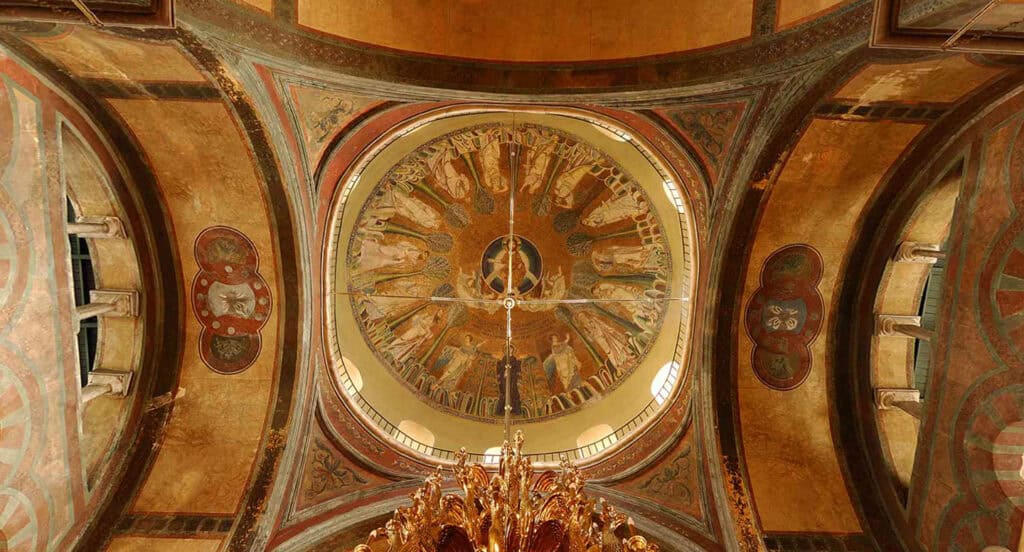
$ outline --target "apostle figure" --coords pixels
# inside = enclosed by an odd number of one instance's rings
[[[630,219],[636,220],[648,214],[648,207],[639,190],[632,190],[619,196],[604,201],[584,218],[582,222],[586,226],[594,228],[619,222]]]
[[[543,364],[552,394],[567,391],[579,386],[582,381],[579,373],[580,363],[570,343],[570,337],[567,333],[564,340],[559,340],[558,335],[550,335],[551,351]]]
[[[435,364],[435,369],[441,369],[441,374],[436,382],[439,386],[451,391],[457,389],[466,373],[472,366],[480,352],[479,350],[483,343],[474,344],[472,335],[467,333],[463,337],[463,344],[458,347],[446,346]]]
[[[409,269],[413,265],[427,259],[428,254],[409,241],[401,240],[393,244],[382,243],[378,235],[368,234],[363,236],[360,246],[360,254],[356,270],[361,273],[380,269],[400,267]]]
[[[630,344],[630,336],[624,329],[605,319],[601,315],[591,311],[581,311],[572,316],[575,322],[591,342],[606,355],[608,361],[616,369],[621,369],[637,356]]]
[[[406,330],[388,344],[387,349],[394,359],[396,363],[401,364],[411,357],[418,348],[430,337],[434,334],[433,327],[441,318],[440,312],[434,313],[424,310],[413,316],[410,320]]]
[[[498,360],[496,364],[496,372],[499,394],[499,399],[496,405],[494,414],[497,416],[504,416],[506,401],[506,366],[510,367],[510,379],[511,411],[513,415],[522,415],[522,407],[519,386],[519,381],[521,370],[521,361],[514,356],[514,346],[504,358]]]

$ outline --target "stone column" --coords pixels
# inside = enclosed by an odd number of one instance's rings
[[[921,327],[921,318],[916,316],[876,314],[875,335],[883,337],[909,337],[926,341],[930,341],[934,336],[934,332]]]
[[[80,328],[80,321],[97,316],[124,317],[138,317],[138,292],[134,290],[92,290],[90,294],[90,303],[76,307],[74,322],[76,335]]]
[[[96,370],[90,371],[88,383],[81,391],[81,398],[82,404],[86,404],[91,401],[102,396],[108,396],[122,398],[126,396],[130,387],[133,374],[132,372],[122,372],[110,370]]]
[[[83,238],[92,239],[101,239],[122,238],[126,237],[123,225],[117,217],[78,217],[77,221],[67,224],[67,233]]]

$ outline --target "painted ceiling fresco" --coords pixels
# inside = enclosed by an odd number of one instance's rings
[[[1019,446],[1024,422],[1022,189],[1024,70],[1004,58],[868,49],[871,0],[730,0],[662,18],[658,9],[615,5],[660,29],[638,33],[611,9],[558,20],[577,34],[514,24],[505,5],[483,20],[483,3],[445,18],[444,32],[398,35],[402,22],[382,11],[351,33],[322,0],[181,0],[175,30],[23,23],[0,26],[0,142],[8,187],[0,187],[0,321],[0,419],[0,480],[0,550],[326,550],[350,545],[407,497],[459,445],[482,456],[500,440],[505,402],[542,457],[581,449],[592,429],[614,428],[615,443],[577,459],[599,497],[623,509],[665,550],[939,550],[1020,549],[1023,517]],[[102,364],[131,368],[138,378],[126,398],[102,397],[86,405],[60,359],[74,359],[73,309],[64,292],[64,188],[89,181],[76,148],[97,157],[96,177],[112,190],[97,213],[122,216],[132,240],[96,247],[104,286],[139,286],[143,303],[138,348],[120,346],[107,323]],[[948,192],[948,277],[933,344],[935,390],[919,412],[877,409],[874,390],[912,384],[912,340],[872,334],[879,277],[900,241],[923,239],[901,229],[920,195],[954,162],[966,167]],[[412,27],[429,28],[433,21],[416,13],[455,14],[454,4],[430,0],[403,16]],[[917,313],[919,282],[903,279],[890,290]],[[432,439],[420,449],[399,438],[412,421]],[[520,14],[547,23],[579,2]],[[655,373],[673,366],[680,380],[655,392]],[[993,14],[1018,14],[1007,0]],[[479,59],[444,57],[470,49]],[[117,265],[137,258],[135,273]]]
[[[614,159],[570,134],[544,126],[485,124],[459,130],[431,141],[405,157],[382,178],[362,208],[347,249],[350,302],[365,339],[386,367],[424,400],[458,415],[481,420],[501,419],[504,409],[504,377],[507,336],[511,336],[512,405],[515,416],[532,421],[573,411],[617,386],[642,360],[661,327],[672,267],[660,222],[646,194]]]

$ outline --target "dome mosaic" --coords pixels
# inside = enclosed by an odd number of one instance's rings
[[[508,354],[513,379],[509,395],[514,417],[522,421],[540,421],[576,411],[613,390],[642,363],[663,327],[667,305],[673,298],[673,257],[660,216],[649,192],[616,159],[573,133],[540,124],[494,122],[462,127],[429,140],[405,154],[378,179],[360,205],[351,233],[340,246],[345,265],[344,289],[362,338],[386,370],[427,404],[460,417],[489,422],[501,420],[505,407],[504,373]]]

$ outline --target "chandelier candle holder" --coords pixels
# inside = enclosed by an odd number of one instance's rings
[[[548,470],[535,477],[531,461],[522,453],[523,437],[521,432],[516,432],[513,443],[503,442],[498,472],[492,476],[479,464],[466,465],[466,449],[461,450],[452,469],[456,482],[462,487],[463,495],[442,493],[443,466],[426,478],[423,486],[411,495],[412,506],[399,508],[385,526],[371,532],[365,544],[358,545],[352,552],[659,552],[659,547],[637,534],[632,520],[601,499],[594,501],[584,493],[585,480],[579,470],[563,456],[560,472]]]

